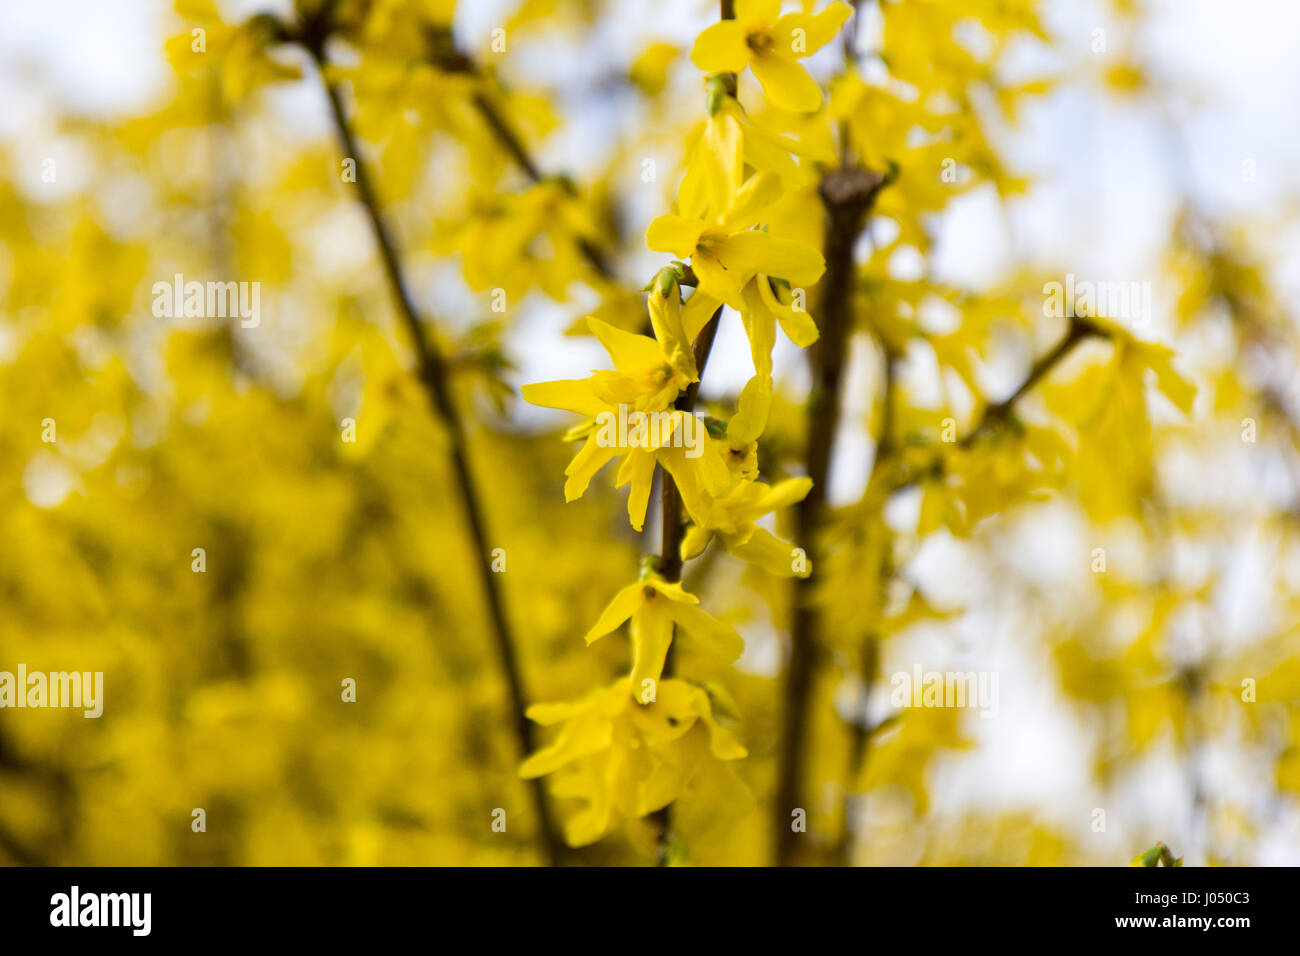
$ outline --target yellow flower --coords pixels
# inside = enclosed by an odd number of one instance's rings
[[[181,0],[176,5],[176,12],[190,28],[166,41],[166,52],[174,68],[182,76],[216,65],[219,70],[219,87],[224,105],[229,108],[245,99],[254,89],[269,82],[295,80],[301,77],[301,70],[293,62],[279,62],[277,27],[273,17],[258,14],[240,25],[231,25],[223,21],[211,0]]]
[[[771,356],[777,322],[793,344],[805,349],[819,338],[819,331],[806,307],[796,308],[792,300],[792,291],[788,282],[777,280],[775,290],[770,276],[759,273],[742,290],[742,319],[751,348],[751,353],[756,373],[762,376],[770,376],[772,371]],[[806,290],[799,293],[806,304]]]
[[[794,504],[803,499],[812,487],[812,479],[801,477],[770,485],[752,480],[739,483],[728,495],[713,501],[706,524],[693,524],[682,539],[681,554],[685,561],[703,552],[712,537],[716,535],[729,553],[776,575],[805,577],[812,571],[806,560],[796,569],[794,548],[755,523],[763,515]]]
[[[729,662],[739,657],[744,647],[743,641],[733,628],[714,619],[698,607],[699,599],[685,591],[679,582],[670,583],[652,572],[643,575],[642,579],[621,589],[585,636],[585,641],[590,644],[613,631],[631,618],[631,634],[634,647],[634,661],[630,680],[644,701],[646,694],[655,695],[669,647],[672,643],[674,624],[679,625],[699,645]]]
[[[781,192],[780,180],[775,174],[763,172],[750,177],[737,193],[734,203],[725,215],[708,220],[684,215],[664,215],[656,218],[647,230],[647,245],[653,250],[669,252],[681,259],[689,258],[698,283],[697,295],[702,292],[739,310],[744,308],[741,291],[747,281],[758,273],[779,276],[796,286],[811,285],[819,279],[825,268],[824,259],[818,250],[802,242],[780,238],[750,228],[760,221],[762,212]]]
[[[800,12],[780,15],[780,0],[735,0],[735,20],[723,20],[705,29],[696,40],[691,55],[692,61],[704,71],[740,73],[749,65],[771,102],[782,108],[802,112],[816,111],[822,104],[822,92],[816,81],[796,61],[813,53],[832,40],[851,12],[847,4],[837,0],[815,15]]]
[[[735,98],[727,94],[718,76],[709,79],[706,120],[687,142],[687,166],[677,194],[679,212],[690,218],[704,218],[709,211],[718,216],[731,207],[744,178],[743,171],[746,164],[758,172],[774,173],[787,188],[807,182],[813,175],[810,170],[797,164],[791,154],[806,154],[807,150],[799,143],[756,125],[748,116]],[[833,160],[834,152],[819,159]]]
[[[565,499],[570,503],[583,495],[595,475],[612,459],[623,458],[614,487],[630,486],[628,509],[630,524],[642,531],[657,461],[674,475],[688,513],[694,516],[706,510],[708,496],[724,493],[731,481],[721,452],[697,418],[670,407],[681,390],[698,378],[687,341],[699,328],[687,329],[675,292],[665,300],[658,279],[649,299],[652,323],[671,344],[669,352],[657,339],[622,330],[590,316],[588,326],[613,359],[616,369],[594,372],[590,378],[523,385],[523,398],[534,405],[573,411],[586,419],[566,436],[585,443],[566,468]]]
[[[655,700],[641,705],[634,698],[632,681],[626,677],[575,702],[535,705],[526,712],[528,717],[541,725],[562,725],[555,742],[526,758],[519,770],[525,779],[556,773],[553,789],[557,796],[583,800],[585,807],[565,822],[565,838],[571,846],[594,843],[608,832],[617,814],[632,820],[668,806],[687,790],[725,792],[738,786],[733,773],[721,762],[744,758],[748,753],[731,732],[717,721],[709,691],[686,681],[671,679],[659,683]]]

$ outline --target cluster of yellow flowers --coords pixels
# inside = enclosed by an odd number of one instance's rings
[[[647,286],[650,335],[630,333],[591,316],[587,323],[615,366],[584,379],[525,385],[523,395],[532,404],[573,411],[585,419],[566,436],[583,444],[566,469],[565,499],[578,499],[604,464],[621,458],[615,486],[630,485],[628,512],[632,528],[642,531],[657,465],[679,493],[690,525],[664,534],[665,547],[675,541],[681,561],[699,556],[715,537],[729,553],[778,576],[807,576],[811,570],[803,551],[756,524],[761,517],[802,500],[812,480],[798,477],[770,485],[758,474],[756,445],[767,424],[773,393],[771,352],[777,323],[801,348],[817,340],[818,330],[802,303],[826,267],[820,250],[800,239],[776,234],[769,216],[790,178],[799,176],[799,144],[754,123],[736,98],[736,73],[750,67],[772,103],[785,110],[811,112],[822,109],[822,89],[796,61],[830,42],[852,11],[838,0],[816,14],[780,14],[780,0],[738,0],[735,17],[710,26],[697,37],[691,59],[706,72],[706,121],[689,154],[674,213],[657,217],[646,230],[648,248],[677,256]],[[699,608],[699,599],[662,573],[662,556],[644,561],[640,578],[619,591],[586,635],[588,644],[630,621],[633,661],[630,675],[576,703],[533,706],[527,715],[541,724],[564,724],[555,743],[529,758],[521,770],[528,777],[561,771],[554,792],[584,801],[587,808],[567,821],[566,839],[577,846],[602,838],[618,814],[635,820],[682,798],[695,779],[726,772],[718,763],[744,757],[747,751],[716,719],[718,689],[663,675],[676,628],[707,652],[730,663],[745,649],[740,635]],[[704,429],[696,455],[688,454],[680,442],[708,354],[706,328],[720,320],[724,303],[739,313],[750,343],[755,375],[742,391],[730,421]],[[610,442],[597,426],[603,416],[662,413],[670,423],[651,441]],[[689,277],[696,288],[683,302],[683,288]]]

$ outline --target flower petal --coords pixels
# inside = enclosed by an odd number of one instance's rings
[[[591,315],[588,319],[588,328],[605,349],[616,367],[622,372],[634,373],[666,364],[667,358],[658,342],[654,338],[618,328]]]
[[[731,627],[718,621],[695,605],[673,604],[666,611],[689,635],[698,644],[710,652],[729,662],[735,660],[743,653],[744,643],[739,634]]]
[[[697,279],[697,295],[702,292],[731,306],[739,312],[743,307],[741,289],[747,277],[733,274],[711,253],[700,252],[692,257],[691,264]]]
[[[803,286],[815,283],[825,270],[825,261],[820,251],[803,242],[775,237],[763,232],[750,230],[738,233],[714,241],[710,251],[733,273],[749,276],[759,273],[786,278],[791,284]]]
[[[758,439],[766,426],[772,400],[772,379],[764,375],[756,375],[746,384],[737,401],[737,410],[728,423],[726,435],[728,444],[735,449]]]
[[[660,216],[653,220],[647,230],[646,237],[647,245],[651,250],[669,252],[681,259],[687,259],[693,255],[699,243],[699,239],[706,226],[702,221],[690,219],[678,215],[669,214]]]
[[[759,293],[764,303],[776,317],[788,338],[801,348],[806,348],[818,339],[820,334],[815,322],[806,309],[796,309],[781,302],[772,289],[767,277],[761,274],[756,278]]]
[[[798,477],[784,480],[772,486],[759,500],[760,514],[765,514],[794,504],[802,500],[812,488],[813,480],[808,477]]]
[[[597,752],[608,746],[612,736],[612,725],[609,720],[598,716],[587,718],[580,716],[566,723],[553,743],[528,757],[520,766],[519,773],[522,778],[529,779],[545,775],[573,761]]]
[[[693,342],[703,328],[721,305],[721,300],[697,290],[683,305],[681,314],[683,329],[688,340]]]
[[[692,559],[702,553],[712,539],[712,531],[697,524],[691,524],[683,536],[680,547],[680,554],[683,561]]]
[[[638,695],[650,687],[654,687],[658,697],[658,688],[667,654],[673,635],[673,620],[671,609],[688,606],[671,601],[660,599],[645,602],[633,616],[631,628],[634,647],[634,659],[631,676],[633,695]],[[646,681],[654,683],[647,686]]]
[[[760,221],[764,211],[782,196],[782,182],[780,176],[772,172],[762,171],[748,178],[737,192],[723,219],[725,231],[733,233],[748,229]]]
[[[811,572],[811,567],[805,559],[804,570],[798,572],[794,571],[795,546],[776,537],[762,527],[756,527],[743,543],[730,543],[723,539],[729,553],[778,577],[807,577]]]
[[[583,447],[570,462],[565,471],[567,478],[564,491],[567,504],[581,497],[589,485],[591,478],[613,458],[620,454],[622,450],[615,447],[602,447],[597,440],[597,435],[594,431],[589,436]]]
[[[751,52],[746,42],[746,30],[743,24],[735,20],[724,20],[712,24],[697,36],[691,52],[691,60],[700,69],[706,72],[728,72],[737,73],[744,70],[749,61]]]
[[[650,495],[652,490],[656,459],[653,452],[637,449],[629,452],[618,474],[616,488],[630,481],[631,485],[628,501],[628,513],[631,526],[638,532],[643,530]]]
[[[602,412],[608,410],[608,406],[597,397],[593,391],[590,379],[560,380],[522,385],[521,392],[524,400],[534,405],[571,411],[589,418],[594,418]]]
[[[781,0],[736,0],[734,7],[736,22],[743,24],[746,28],[756,25],[768,26],[777,20],[780,14]]]
[[[584,637],[584,641],[589,644],[615,630],[633,615],[645,601],[642,582],[635,582],[619,590]]]
[[[801,58],[811,55],[831,41],[852,13],[848,4],[837,0],[815,15],[799,12],[783,15],[771,26],[775,49],[790,56]],[[804,31],[799,36],[793,32],[797,29]]]
[[[765,94],[772,103],[780,108],[796,112],[814,112],[822,107],[823,99],[822,91],[817,82],[794,60],[778,54],[769,52],[755,56],[749,61],[754,74],[762,86]]]
[[[775,322],[772,312],[761,295],[761,287],[767,284],[766,277],[759,275],[748,283],[743,291],[744,308],[741,313],[742,323],[749,341],[756,376],[769,377],[773,369],[771,357],[775,336]]]

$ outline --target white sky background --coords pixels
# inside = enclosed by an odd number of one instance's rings
[[[1061,53],[1047,65],[1089,68],[1093,28],[1106,28],[1109,56],[1131,44],[1164,88],[1177,91],[1164,110],[1181,132],[1148,103],[1126,104],[1101,95],[1094,84],[1075,85],[1025,109],[1020,128],[1006,139],[1009,162],[1038,181],[1029,198],[1013,207],[1008,223],[986,192],[954,201],[938,236],[935,277],[980,286],[1025,261],[1078,276],[1121,280],[1151,277],[1184,188],[1212,214],[1277,216],[1300,195],[1300,140],[1295,121],[1300,89],[1300,1],[1282,0],[1153,0],[1145,33],[1128,38],[1095,0],[1058,0],[1048,8]],[[939,545],[924,556],[922,567],[983,607],[961,623],[962,646],[935,646],[926,668],[997,668],[1001,675],[999,718],[970,721],[981,747],[941,772],[938,808],[1025,807],[1073,835],[1088,849],[1120,859],[1161,838],[1199,864],[1187,815],[1181,768],[1173,757],[1150,768],[1110,802],[1108,833],[1089,843],[1090,808],[1099,805],[1081,742],[1090,732],[1053,695],[1045,661],[1027,660],[1016,634],[1016,610],[995,599],[1001,572],[963,562],[961,548]],[[160,48],[171,19],[166,0],[0,0],[0,136],[13,148],[18,168],[6,171],[18,184],[39,184],[40,158],[59,157],[61,189],[78,187],[76,148],[54,134],[58,115],[123,116],[146,110],[165,92],[169,72]],[[628,1],[588,39],[563,38],[513,51],[512,76],[539,82],[561,95],[565,127],[538,151],[542,168],[582,173],[636,118],[623,101],[600,97],[591,77],[627,65],[652,38],[687,46],[716,6],[711,0]],[[573,313],[533,301],[520,326],[518,381],[581,376],[604,361],[599,348],[559,334]],[[1018,538],[1009,530],[1008,562],[1037,546],[1034,571],[1061,561],[1062,548],[1088,550],[1076,521],[1063,510],[1044,535],[1041,523]],[[737,391],[752,373],[742,334],[734,321],[723,326],[706,386]],[[1300,864],[1300,818],[1271,814],[1259,862]],[[830,490],[836,498],[853,498],[871,451],[864,435],[848,432]],[[481,48],[511,2],[462,0],[457,30],[469,45]],[[1234,794],[1261,770],[1236,766],[1232,753],[1212,753],[1205,762],[1209,790]],[[1300,229],[1291,227],[1289,244],[1271,250],[1283,292],[1300,293]],[[323,102],[306,88],[278,102],[301,125],[326,130]],[[857,362],[847,417],[864,414],[874,383]],[[777,355],[778,374],[800,381],[802,360],[785,340]],[[239,13],[285,9],[283,0],[229,0],[222,8]],[[635,196],[645,222],[660,212],[661,192]],[[1153,832],[1126,825],[1125,819],[1167,821],[1170,832]],[[636,265],[647,278],[664,260],[648,251]],[[1244,159],[1256,162],[1255,182],[1244,182],[1240,172]],[[1156,297],[1156,331],[1171,304]],[[1258,548],[1241,556],[1244,568],[1259,560]],[[659,168],[670,170],[677,157],[663,156]],[[1004,369],[1009,384],[1023,373]]]

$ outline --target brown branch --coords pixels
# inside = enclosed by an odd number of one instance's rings
[[[834,169],[825,176],[819,191],[827,213],[825,241],[826,271],[822,281],[820,338],[809,350],[812,382],[807,411],[806,470],[814,485],[796,509],[796,541],[808,551],[815,572],[824,556],[818,539],[825,512],[826,483],[834,438],[840,417],[842,377],[853,319],[852,299],[854,270],[853,247],[885,177],[860,167]],[[820,613],[815,604],[813,577],[794,579],[791,650],[784,690],[784,725],[778,753],[777,792],[772,807],[773,848],[776,865],[786,866],[795,861],[797,835],[791,827],[791,813],[801,806],[809,705],[818,652]]]
[[[845,791],[843,805],[844,823],[835,851],[837,862],[843,866],[849,865],[854,841],[854,833],[850,823],[850,806],[853,784],[861,774],[866,762],[869,743],[881,726],[868,723],[868,707],[878,664],[880,635],[873,632],[863,638],[861,650],[862,687],[855,713],[846,768]],[[882,580],[888,580],[888,575],[882,575]]]
[[[667,581],[676,582],[681,580],[683,564],[680,547],[684,531],[680,493],[668,471],[660,467],[661,491],[661,545],[657,571]],[[697,336],[693,346],[697,377],[678,397],[674,403],[674,408],[686,414],[692,414],[697,400],[700,384],[715,340],[723,309],[720,305]],[[657,830],[657,852],[659,866],[668,865],[671,840],[671,806],[652,814],[652,822]],[[720,0],[720,20],[735,19],[734,0]],[[666,679],[673,673],[674,643],[670,643],[662,674]],[[729,87],[734,97],[734,78]],[[689,271],[688,265],[683,271]]]
[[[1019,400],[1049,374],[1076,346],[1089,337],[1109,335],[1104,329],[1085,319],[1074,317],[1065,335],[1056,346],[1034,363],[1026,377],[1010,396],[987,406],[977,423],[958,445],[963,448],[970,448],[977,439],[1005,421]],[[844,826],[835,852],[840,865],[849,864],[854,836],[849,823],[849,790],[861,774],[872,738],[887,721],[872,725],[867,723],[865,712],[871,689],[878,652],[878,634],[868,634],[863,640],[863,691],[859,698],[858,719],[853,726],[845,777]],[[886,379],[882,430],[868,481],[869,489],[890,466],[899,449],[894,445],[890,426],[895,378],[894,357],[885,346]],[[884,503],[884,496],[875,502],[877,511]],[[886,582],[893,572],[886,571],[882,576]]]
[[[840,865],[849,866],[854,835],[850,821],[850,809],[853,784],[860,776],[865,765],[871,739],[881,727],[867,724],[867,711],[878,662],[880,635],[873,631],[862,637],[860,675],[862,689],[851,730],[850,748],[844,774],[843,825],[835,850],[835,857]],[[895,434],[892,425],[895,412],[898,356],[884,337],[877,335],[882,352],[884,386],[881,401],[881,423],[867,484],[869,488],[878,472],[895,452]],[[893,572],[886,551],[886,561],[882,564],[879,585],[882,598]],[[878,509],[872,518],[880,516]],[[884,528],[883,521],[877,527]]]
[[[509,694],[511,723],[521,759],[535,750],[533,729],[524,712],[527,704],[513,637],[496,575],[492,570],[486,522],[468,459],[465,426],[451,396],[446,364],[439,348],[425,337],[423,324],[408,288],[391,233],[385,220],[366,165],[346,117],[339,90],[325,78],[326,58],[324,48],[329,26],[318,20],[308,24],[298,38],[317,63],[344,156],[354,160],[357,191],[372,227],[380,255],[401,318],[409,334],[416,357],[418,376],[433,410],[448,434],[452,469],[475,551],[478,574],[492,623],[492,635]],[[563,852],[540,778],[529,782],[538,823],[538,837],[547,863],[559,864]]]
[[[682,518],[682,500],[674,481],[666,469],[660,468],[661,547],[658,562],[658,572],[667,582],[681,581],[683,566],[680,550],[684,529]],[[702,378],[717,332],[722,311],[720,306],[697,336],[693,349],[698,376]],[[651,816],[652,824],[656,829],[657,856],[659,865],[667,865],[671,840],[671,808],[666,807]],[[674,403],[674,408],[686,414],[692,414],[696,405],[700,383],[698,379],[685,389]],[[665,679],[673,674],[674,644],[670,643],[662,674]]]

